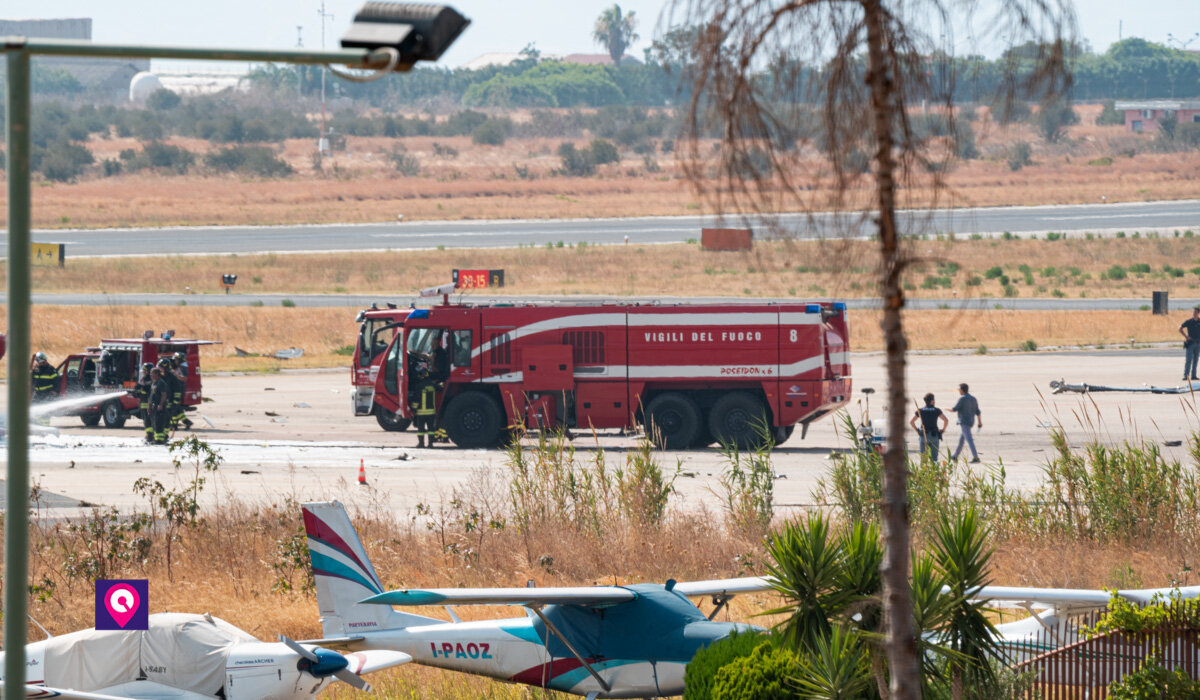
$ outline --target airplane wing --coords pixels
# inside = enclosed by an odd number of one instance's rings
[[[344,654],[348,662],[347,668],[355,674],[362,675],[371,673],[407,663],[412,661],[412,656],[406,653],[389,650],[367,650]]]
[[[47,686],[26,685],[24,698],[31,699],[58,698],[65,700],[137,700],[146,698],[140,694],[138,698],[72,690],[60,689]],[[153,697],[168,700],[176,698],[204,698],[208,697],[189,693],[185,695],[168,694]],[[0,683],[0,690],[4,688],[4,683]]]
[[[772,579],[768,577],[740,577],[724,579],[683,582],[676,583],[673,590],[687,596],[730,596],[749,593],[763,592],[772,590]]]
[[[982,586],[969,596],[976,600],[985,599],[998,606],[1012,605],[1016,607],[1053,608],[1060,612],[1074,612],[1102,608],[1108,605],[1111,598],[1110,591],[1095,589],[1069,589],[992,586]],[[1200,597],[1200,586],[1177,588],[1139,589],[1117,590],[1118,595],[1132,602],[1143,604],[1150,603],[1156,595],[1168,598],[1177,592],[1184,598]]]
[[[410,606],[429,605],[512,605],[531,606],[551,604],[593,606],[613,605],[634,600],[637,596],[636,592],[617,586],[596,586],[592,587],[569,587],[475,588],[415,589],[390,591],[366,598],[360,603]]]

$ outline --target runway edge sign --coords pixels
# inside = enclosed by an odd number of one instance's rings
[[[59,243],[36,243],[31,243],[31,261],[34,266],[52,266],[65,267],[65,244]]]

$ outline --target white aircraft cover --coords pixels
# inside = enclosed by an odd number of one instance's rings
[[[45,685],[57,688],[97,690],[136,680],[143,675],[147,680],[207,694],[215,694],[223,687],[226,653],[233,644],[259,641],[220,619],[181,613],[162,613],[149,616],[149,631],[100,631],[90,629],[52,638],[45,642]]]

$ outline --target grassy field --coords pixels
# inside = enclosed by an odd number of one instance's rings
[[[555,153],[561,138],[512,138],[500,146],[476,145],[468,137],[395,139],[350,136],[345,149],[324,160],[321,170],[314,169],[311,140],[290,140],[283,145],[281,155],[298,173],[282,180],[233,175],[126,174],[71,183],[38,182],[34,189],[33,225],[37,227],[83,228],[218,224],[291,224],[333,222],[389,222],[401,215],[407,220],[442,219],[594,217],[681,214],[709,212],[713,204],[695,194],[674,154],[663,151],[664,141],[649,155],[623,151],[621,162],[600,167],[595,177],[565,177],[556,173],[562,162]],[[1195,197],[1200,153],[1156,153],[1149,135],[1126,134],[1122,126],[1094,126],[1099,105],[1077,106],[1082,124],[1068,128],[1062,143],[1045,144],[1029,123],[1000,127],[983,118],[973,122],[980,158],[955,164],[937,202],[953,207],[1138,201]],[[815,151],[806,157],[812,176],[797,182],[804,189],[806,205],[817,210],[831,207],[833,187],[824,158]],[[136,139],[94,137],[88,145],[97,161],[117,158],[121,150],[140,147]],[[388,154],[399,145],[420,163],[420,175],[403,176],[391,165]],[[1007,164],[1008,153],[1018,141],[1032,144],[1033,162],[1014,173]],[[197,139],[171,138],[166,141],[201,155],[213,146]],[[905,193],[905,206],[919,206],[930,198],[919,185]],[[850,204],[864,201],[867,190],[849,192]]]
[[[522,586],[532,578],[539,586],[613,584],[724,577],[763,573],[765,562],[760,537],[739,532],[721,512],[684,513],[670,509],[659,525],[640,524],[611,512],[599,530],[578,529],[579,523],[555,520],[539,523],[519,532],[505,503],[508,485],[500,481],[455,494],[459,507],[397,519],[374,507],[353,515],[366,548],[386,588],[433,586]],[[282,633],[295,638],[321,637],[314,594],[306,586],[304,545],[298,503],[249,503],[230,497],[194,525],[183,525],[174,543],[173,567],[169,574],[164,560],[165,530],[131,532],[102,514],[76,521],[36,520],[33,525],[31,614],[55,635],[92,625],[92,578],[119,577],[150,578],[153,611],[210,612],[267,641]],[[995,539],[992,579],[996,584],[1086,588],[1151,587],[1194,583],[1195,541],[1187,536],[1171,534],[1147,539],[1101,542],[1022,536]],[[413,665],[370,677],[384,698],[526,698],[529,692],[519,687]],[[772,595],[740,596],[719,618],[768,626],[778,619],[757,615],[779,603]],[[455,610],[464,620],[511,616],[512,609],[461,606]],[[468,514],[476,508],[507,526],[470,529]],[[439,616],[440,610],[414,609],[418,613]],[[334,697],[351,697],[353,692],[340,688]],[[136,541],[147,537],[144,549]]]

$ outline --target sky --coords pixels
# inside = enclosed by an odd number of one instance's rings
[[[0,5],[0,17],[7,19],[72,17],[93,17],[93,40],[100,42],[276,48],[295,47],[298,25],[305,47],[318,48],[321,44],[320,0],[208,0],[204,2],[182,2],[178,0],[4,0]],[[473,21],[440,63],[453,68],[487,52],[515,52],[532,43],[545,54],[602,53],[591,37],[594,20],[614,0],[452,0],[450,4]],[[1169,32],[1183,42],[1192,39],[1190,49],[1200,49],[1200,0],[1154,0],[1148,3],[1080,0],[1076,4],[1080,33],[1099,52],[1119,38],[1136,36],[1167,44]],[[620,0],[621,9],[637,13],[641,38],[628,52],[638,57],[662,25],[660,16],[673,5],[669,0]],[[334,48],[363,0],[325,0],[325,12],[334,15],[326,24],[326,48]],[[968,53],[975,50],[964,38],[955,53]]]

